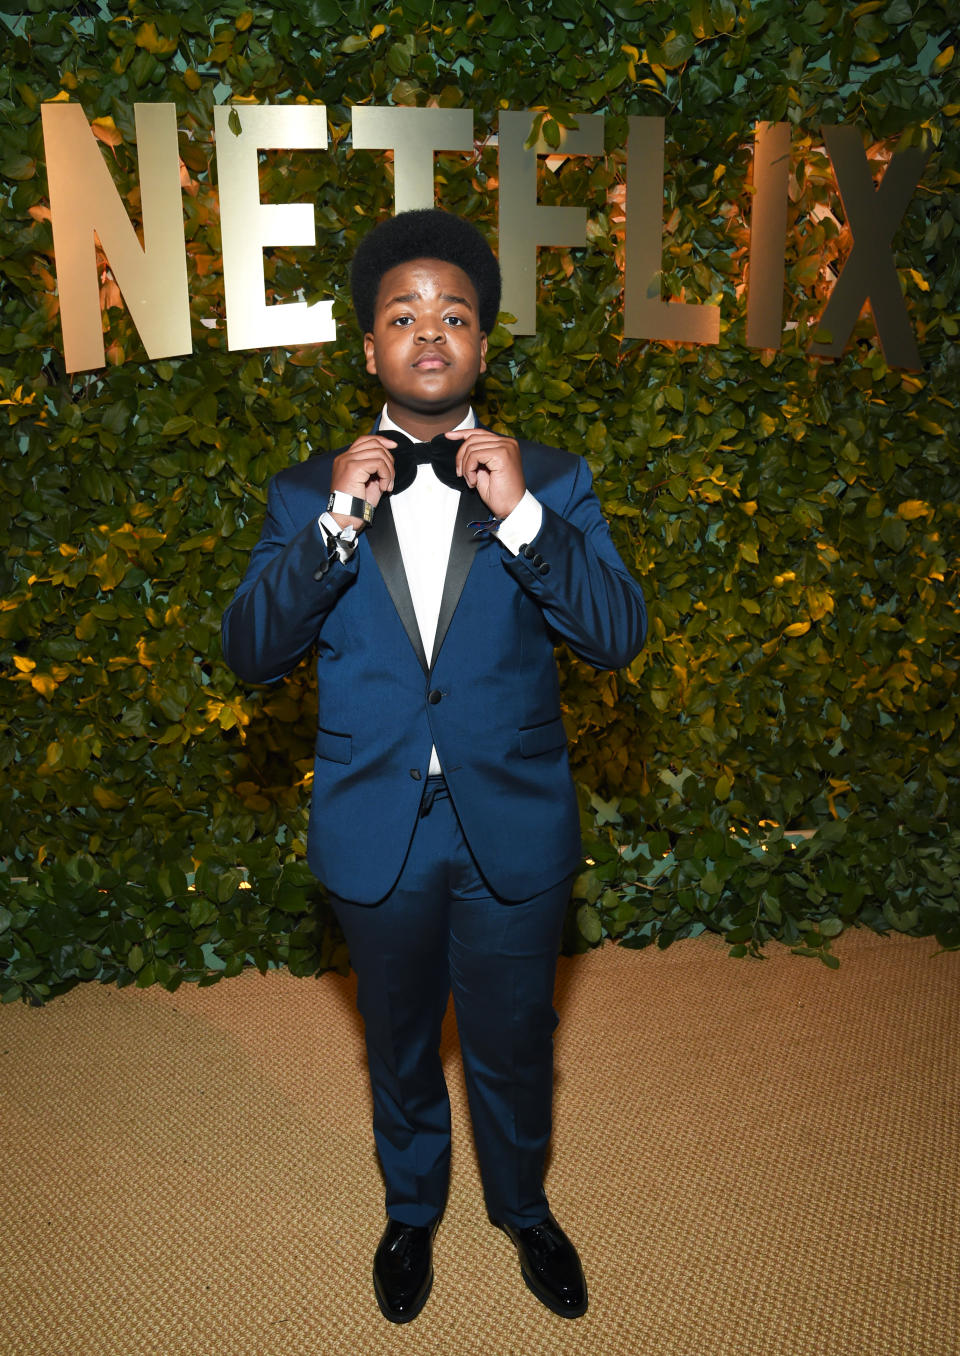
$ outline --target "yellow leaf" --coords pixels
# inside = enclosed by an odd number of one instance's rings
[[[235,21],[235,25],[238,31],[243,32],[248,30],[252,24],[254,16],[252,10],[245,10],[239,15]]]
[[[36,664],[33,660],[21,655],[14,655],[14,663],[16,668],[22,673],[28,673],[36,668]]]
[[[46,699],[50,698],[56,690],[57,684],[51,675],[44,674],[33,675],[30,680],[32,687]]]
[[[92,120],[91,129],[96,137],[106,144],[115,147],[121,144],[123,139],[112,117],[108,115]]]
[[[810,630],[811,624],[808,620],[794,623],[786,627],[783,633],[786,636],[794,638],[804,635]]]
[[[935,58],[932,64],[932,69],[939,72],[943,70],[952,63],[955,53],[955,46],[951,44]]]
[[[902,519],[909,521],[914,520],[932,513],[931,507],[927,502],[913,499],[901,502],[897,509],[898,516]]]
[[[202,81],[197,71],[194,68],[190,67],[183,72],[183,80],[188,89],[195,92],[201,88]]]
[[[741,507],[746,514],[751,517],[756,513],[758,506],[757,501],[752,500],[741,503]]]
[[[136,45],[144,49],[154,56],[166,56],[175,51],[178,45],[178,38],[167,38],[159,35],[155,25],[151,22],[146,22],[137,30]]]
[[[97,785],[93,789],[93,798],[102,809],[117,810],[124,808],[127,804],[126,800],[107,788]]]
[[[377,23],[371,30],[369,39],[374,40],[383,35],[386,31],[386,25],[382,23]]]
[[[36,392],[32,391],[25,394],[21,383],[15,390],[12,398],[5,398],[0,401],[0,405],[27,405],[33,402],[36,396]]]

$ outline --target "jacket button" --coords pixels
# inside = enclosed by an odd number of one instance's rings
[[[421,781],[421,774],[419,769],[414,768],[410,768],[410,774],[411,778],[417,781]]]
[[[536,553],[530,545],[525,545],[521,547],[521,552],[525,558],[532,559]]]
[[[435,705],[439,703],[442,699],[442,692],[437,689],[429,691],[428,698],[429,703]]]
[[[325,563],[316,569],[313,575],[314,580],[318,582],[323,579],[327,571],[328,565]]]
[[[544,576],[548,574],[550,570],[549,564],[545,563],[541,563],[538,568],[541,576]]]

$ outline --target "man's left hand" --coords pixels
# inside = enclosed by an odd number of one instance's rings
[[[445,436],[463,440],[457,455],[456,470],[470,488],[476,489],[484,503],[497,518],[504,519],[517,507],[525,492],[526,486],[519,446],[515,439],[501,436],[480,427],[471,429],[451,431]]]

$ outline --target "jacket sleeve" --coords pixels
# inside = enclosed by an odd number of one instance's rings
[[[247,570],[222,618],[221,631],[224,660],[242,680],[254,683],[273,683],[289,673],[311,647],[326,615],[357,576],[357,553],[345,564],[336,558],[328,564],[326,538],[315,517],[299,529],[293,521],[276,477],[270,482],[266,515],[260,538],[251,555]]]
[[[643,591],[627,569],[616,550],[592,486],[592,477],[587,463],[581,458],[578,462],[571,493],[560,513],[543,504],[543,523],[534,540],[524,546],[516,557],[505,557],[504,564],[523,589],[536,600],[551,628],[582,658],[599,669],[620,668],[630,663],[643,646],[648,626]]]

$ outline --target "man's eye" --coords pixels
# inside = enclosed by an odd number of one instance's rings
[[[448,325],[457,326],[461,326],[466,323],[463,318],[454,314],[445,317],[445,321]]]
[[[399,316],[394,319],[393,324],[402,327],[406,327],[412,323],[412,317],[408,316]]]

